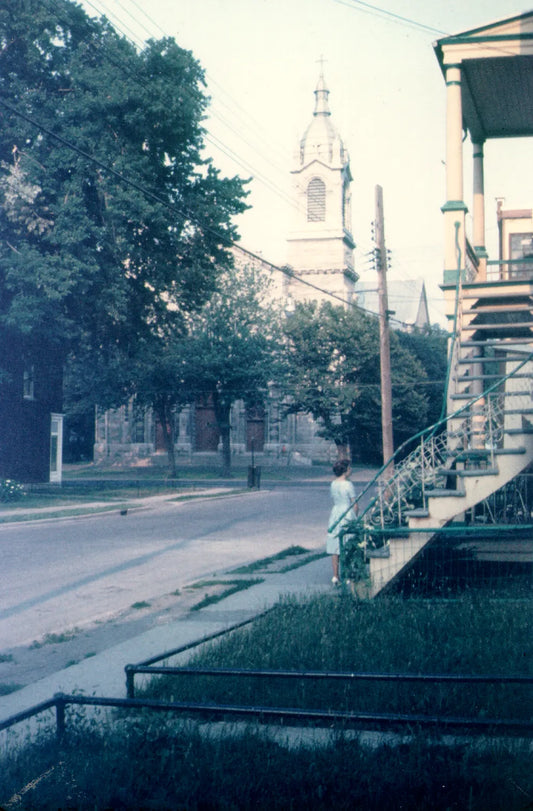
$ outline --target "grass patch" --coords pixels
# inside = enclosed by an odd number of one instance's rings
[[[18,514],[12,513],[7,516],[0,516],[0,524],[57,518],[82,516],[113,511],[123,508],[117,504],[112,506],[88,507],[78,507],[66,508],[42,512],[22,513]]]
[[[20,689],[21,689],[22,685],[14,683],[0,683],[0,696],[8,695]]]
[[[140,601],[133,603],[131,606],[132,609],[142,609],[151,607],[151,603],[144,601]]]
[[[5,754],[0,764],[0,808],[127,808],[240,809],[364,809],[368,811],[446,811],[463,808],[472,811],[524,811],[533,799],[530,744],[515,740],[447,745],[413,730],[410,739],[394,745],[382,741],[372,748],[364,747],[340,729],[325,746],[286,748],[269,739],[262,727],[250,725],[244,733],[201,735],[197,725],[162,714],[84,716],[76,711],[68,714],[67,737],[59,749],[52,735],[40,737],[32,746]],[[201,666],[281,669],[526,674],[533,672],[532,601],[499,600],[476,593],[451,600],[384,598],[358,603],[347,595],[337,593],[300,602],[289,598],[250,625],[204,647],[188,663]],[[352,709],[377,708],[382,712],[401,706],[408,712],[471,714],[521,718],[531,716],[531,699],[515,684],[511,691],[500,685],[492,696],[479,684],[467,698],[450,690],[432,695],[412,684],[402,696],[381,685],[373,695],[369,685],[348,696],[338,687],[325,693],[307,685],[289,689],[272,679],[247,684],[241,680],[179,677],[153,680],[147,691],[151,696],[187,700],[340,708],[344,700]]]
[[[233,574],[247,574],[252,573],[255,571],[264,569],[276,562],[283,560],[288,557],[304,555],[308,554],[308,550],[300,546],[292,546],[274,555],[254,562],[248,565],[233,570]]]
[[[194,730],[158,715],[156,720],[109,724],[78,721],[59,751],[52,738],[42,740],[24,752],[5,757],[0,782],[0,804],[11,811],[33,808],[120,809],[235,809],[269,811],[306,808],[320,811],[362,809],[369,811],[446,811],[463,808],[472,811],[523,811],[528,805],[532,787],[529,751],[517,743],[506,748],[494,746],[482,751],[467,747],[447,748],[419,738],[398,747],[382,745],[372,751],[339,735],[329,747],[285,749],[257,731],[207,739]]]
[[[293,563],[285,566],[279,569],[278,572],[282,574],[308,564],[315,560],[321,559],[328,556],[326,552],[317,552],[307,556],[304,560],[300,560]]]
[[[30,649],[38,649],[46,645],[59,644],[67,642],[76,637],[80,630],[76,628],[71,631],[67,631],[59,634],[53,633],[48,633],[40,640],[36,640],[29,645]]]
[[[261,579],[251,579],[247,580],[230,581],[226,580],[222,581],[207,581],[199,585],[206,587],[213,586],[226,586],[220,592],[213,594],[206,594],[201,601],[191,607],[190,611],[196,611],[218,602],[240,591],[245,590],[264,581]]]
[[[3,663],[10,663],[14,661],[14,658],[12,654],[0,654],[0,664]]]
[[[515,601],[482,599],[479,595],[465,596],[454,601],[390,598],[358,603],[349,596],[338,594],[334,597],[327,595],[304,602],[287,600],[249,626],[203,648],[190,659],[193,666],[253,669],[294,669],[326,671],[533,675],[532,601],[525,602],[518,611]],[[154,679],[146,692],[154,697],[184,701],[201,699],[218,703],[358,710],[362,712],[405,712],[432,715],[452,715],[528,719],[533,715],[533,699],[530,686],[416,684],[359,683],[289,682],[283,679],[221,678],[204,676]]]

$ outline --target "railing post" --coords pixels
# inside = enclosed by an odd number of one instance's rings
[[[135,673],[134,666],[130,664],[125,666],[126,682],[126,693],[128,699],[133,699],[135,696],[134,679]]]
[[[66,705],[65,696],[63,693],[57,693],[54,697],[55,701],[56,715],[56,739],[58,744],[61,744],[64,738],[65,732],[65,709]]]
[[[487,412],[486,410],[487,418],[486,416],[488,427],[488,439],[490,451],[490,464],[493,469],[495,465],[495,454],[494,456],[495,444],[493,434],[493,399],[490,394],[487,399]]]
[[[421,484],[422,506],[426,507],[425,506],[426,502],[425,497],[426,469],[425,446],[424,442],[424,438],[422,435],[421,440]]]

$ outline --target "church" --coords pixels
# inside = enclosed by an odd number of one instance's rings
[[[283,296],[288,310],[296,301],[311,300],[349,306],[356,301],[358,275],[354,266],[354,242],[351,219],[351,189],[352,177],[348,152],[333,123],[329,103],[329,92],[322,70],[314,92],[314,108],[311,119],[298,143],[293,159],[292,176],[293,219],[288,236],[287,265],[291,273],[283,273],[282,269],[238,246],[233,247],[235,265],[257,265],[272,277],[277,295]],[[231,445],[233,454],[255,452],[308,464],[315,460],[330,460],[336,453],[331,443],[318,436],[318,426],[308,414],[284,415],[276,386],[272,386],[263,408],[250,410],[241,402],[234,403],[231,420],[232,428]],[[131,401],[115,411],[96,410],[94,457],[96,463],[130,463],[143,459],[149,464],[165,458],[165,445],[160,427],[151,411],[141,410]],[[209,404],[194,403],[182,410],[177,421],[176,454],[186,455],[218,451],[219,437],[213,411]]]

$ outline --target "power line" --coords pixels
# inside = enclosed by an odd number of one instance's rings
[[[81,156],[123,183],[146,195],[159,204],[181,216],[187,218],[192,224],[201,226],[204,230],[213,234],[228,248],[235,247],[253,259],[267,265],[272,269],[281,273],[329,297],[337,300],[345,306],[350,306],[375,317],[376,314],[366,310],[355,303],[347,300],[300,277],[290,270],[273,264],[251,251],[244,248],[234,241],[228,238],[221,232],[198,223],[190,213],[179,208],[160,197],[130,178],[119,172],[41,124],[31,117],[19,111],[0,97],[0,105],[15,115],[59,142],[63,146]]]
[[[334,0],[337,4],[372,15],[390,19],[395,22],[403,24],[416,29],[431,32],[429,33],[445,34],[446,32],[436,28],[417,21],[411,18],[405,17],[390,11],[384,8],[376,6],[362,0]]]

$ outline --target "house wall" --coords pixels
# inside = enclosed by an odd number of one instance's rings
[[[37,348],[24,346],[9,335],[3,333],[0,337],[2,345],[0,360],[0,478],[11,478],[24,483],[48,482],[50,477],[50,446],[51,414],[62,412],[62,368],[57,353],[42,347]]]

